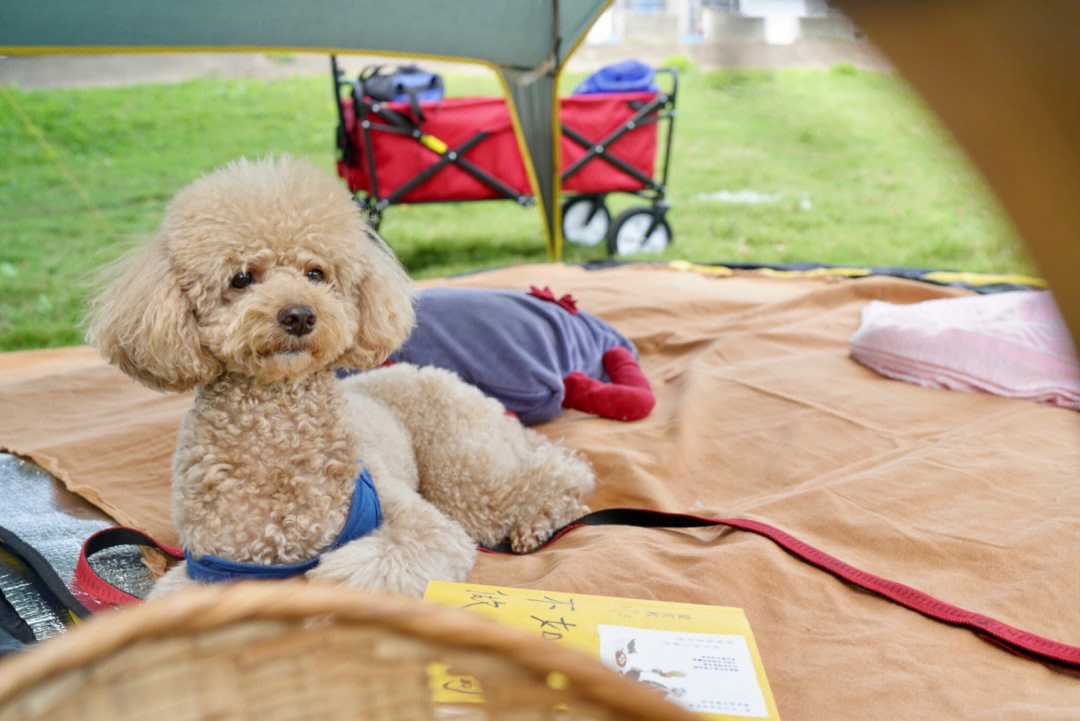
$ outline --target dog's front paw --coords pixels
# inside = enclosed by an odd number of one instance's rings
[[[549,508],[539,511],[534,515],[519,520],[511,529],[508,536],[512,550],[520,554],[531,552],[550,539],[553,534],[564,526],[589,513],[589,508],[574,498],[564,498],[563,502]]]
[[[463,581],[471,570],[476,557],[476,546],[463,531],[440,538],[438,543],[424,544],[384,526],[367,535],[323,556],[318,566],[306,574],[311,580],[335,582],[357,587],[421,597],[430,580]]]

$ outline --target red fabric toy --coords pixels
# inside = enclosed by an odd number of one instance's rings
[[[407,342],[390,357],[392,361],[447,368],[499,401],[524,424],[530,425],[555,418],[566,407],[605,417],[629,421],[646,417],[656,403],[648,382],[637,363],[633,343],[611,325],[578,309],[571,295],[556,296],[549,288],[530,287],[530,292],[465,288],[424,288],[418,293],[417,324]]]

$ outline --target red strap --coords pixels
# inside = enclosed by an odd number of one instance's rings
[[[647,527],[698,527],[722,525],[762,535],[802,560],[858,587],[876,594],[930,618],[972,630],[979,636],[1018,655],[1061,670],[1080,673],[1080,648],[1041,637],[980,614],[946,603],[916,589],[857,569],[769,524],[749,519],[720,519],[688,514],[669,513],[644,509],[614,508],[594,512],[558,530],[537,549],[545,547],[570,530],[587,525],[631,525]],[[175,558],[183,558],[181,549],[160,543],[145,533],[129,527],[114,527],[94,533],[84,543],[76,569],[76,580],[83,590],[99,601],[112,605],[128,604],[141,600],[117,588],[100,577],[89,565],[87,558],[100,550],[119,545],[145,545],[154,547]],[[480,548],[486,552],[509,553],[508,544],[493,548]]]
[[[763,522],[746,519],[721,519],[640,509],[606,509],[588,515],[558,530],[541,547],[546,546],[568,531],[584,525],[632,525],[648,527],[699,527],[721,525],[752,532],[764,536],[802,560],[852,584],[935,620],[970,629],[983,638],[1021,656],[1061,670],[1080,672],[1080,648],[1044,638],[1008,625],[986,616],[954,606],[908,586],[857,569],[797,539],[785,532]],[[492,552],[505,552],[502,546],[494,549],[481,549]]]
[[[947,603],[911,587],[874,575],[851,566],[768,524],[747,519],[709,519],[728,526],[753,532],[768,538],[799,558],[842,579],[928,617],[947,623],[968,628],[985,639],[998,644],[1019,655],[1053,666],[1072,671],[1080,671],[1080,648],[1053,641],[1005,624],[994,619]]]
[[[153,547],[174,558],[183,558],[183,553],[181,549],[162,543],[139,530],[130,527],[118,526],[101,530],[87,538],[81,549],[75,572],[75,581],[84,592],[98,602],[111,606],[130,604],[142,600],[118,588],[99,576],[89,564],[88,558],[98,552],[107,548],[124,545],[137,545]]]

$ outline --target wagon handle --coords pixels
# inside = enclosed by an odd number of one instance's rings
[[[337,131],[337,143],[344,155],[343,159],[347,159],[351,154],[352,146],[349,135],[346,128],[345,118],[340,96],[340,88],[344,83],[342,79],[343,74],[337,63],[335,55],[330,54],[330,63],[334,97],[338,115],[339,123]]]
[[[661,175],[660,188],[666,189],[672,142],[674,119],[676,114],[675,109],[678,84],[678,73],[674,68],[667,67],[657,69],[655,73],[663,73],[670,76],[671,86],[671,90],[668,94],[668,102],[667,104],[670,109],[666,116],[668,122],[666,130],[667,134],[665,146],[663,168]],[[661,192],[661,199],[663,196],[663,189]]]

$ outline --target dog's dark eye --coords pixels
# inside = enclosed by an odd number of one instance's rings
[[[253,276],[248,271],[241,271],[232,278],[231,284],[232,288],[241,289],[249,285],[253,282]]]
[[[325,275],[323,271],[319,269],[311,269],[306,272],[306,277],[313,282],[321,283],[325,281]]]

